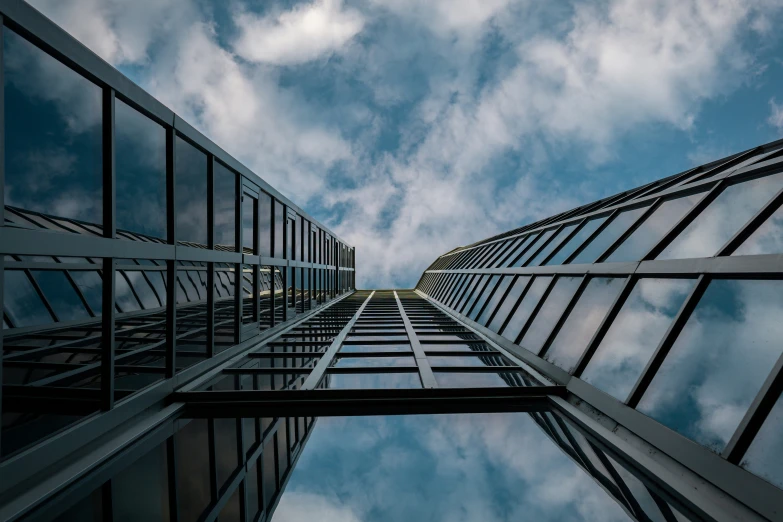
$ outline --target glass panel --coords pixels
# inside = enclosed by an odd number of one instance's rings
[[[527,266],[538,266],[555,250],[556,250],[571,233],[578,223],[574,223],[569,225],[564,226],[546,247],[529,262]]]
[[[101,128],[102,106],[100,88],[5,27],[3,33],[4,43],[5,107],[5,205],[99,225],[102,221],[102,143]],[[82,229],[74,227],[74,232],[87,233]]]
[[[210,485],[209,442],[207,420],[198,419],[190,421],[183,429],[174,434],[176,453],[177,500],[179,515],[179,519],[183,522],[196,522],[211,500]]]
[[[165,129],[118,99],[115,102],[115,127],[116,225],[118,229],[127,230],[162,239],[166,239],[166,138]]]
[[[582,354],[603,320],[620,291],[625,280],[621,278],[609,278],[597,277],[591,279],[547,351],[544,358],[570,373],[574,370]]]
[[[166,444],[164,442],[111,479],[112,491],[113,519],[116,522],[130,522],[140,520],[168,521],[170,513],[169,508],[168,473]]]
[[[517,521],[556,522],[585,520],[615,522],[629,519],[621,507],[546,436],[529,415],[521,413],[498,414],[387,416],[338,418],[325,416],[319,420],[295,467],[272,521],[337,521],[356,522],[360,520],[405,521]],[[524,441],[524,448],[515,448],[512,441]]]
[[[532,323],[526,332],[520,343],[521,346],[533,352],[538,353],[576,291],[581,281],[581,277],[561,277],[556,280],[554,287],[548,296],[545,302],[534,318]]]
[[[499,354],[489,354],[485,355],[446,356],[428,356],[429,364],[434,367],[441,366],[467,366],[471,367],[492,366],[512,366],[512,363]]]
[[[477,298],[485,291],[484,288],[489,278],[490,277],[485,275],[477,278],[476,282],[471,292],[472,292],[460,311],[460,313],[467,314],[471,311],[474,304]]]
[[[259,209],[259,235],[260,239],[259,256],[272,257],[272,226],[273,220],[272,209],[272,197],[262,192],[259,197],[258,201]]]
[[[378,367],[406,367],[417,366],[414,357],[346,357],[344,358],[338,358],[333,364],[334,367],[339,368]]]
[[[590,263],[594,263],[647,209],[646,207],[620,212],[602,232],[596,237],[570,262],[571,264]]]
[[[591,235],[592,235],[609,216],[602,216],[588,221],[580,228],[578,232],[561,247],[550,260],[545,263],[549,266],[563,264],[568,257],[572,255],[575,250]]]
[[[606,262],[639,261],[654,247],[671,227],[683,217],[704,194],[695,194],[690,196],[664,201],[606,260]]]
[[[215,161],[214,166],[214,240],[215,248],[219,250],[236,251],[235,229],[236,217],[236,188],[237,178],[236,174],[219,163]]]
[[[285,217],[285,209],[283,204],[276,200],[274,200],[274,249],[273,256],[279,258],[285,258],[286,256],[283,245],[284,239],[284,231],[286,218]]]
[[[752,233],[732,255],[754,255],[783,253],[783,206],[781,206],[761,225]]]
[[[218,489],[222,489],[226,485],[229,478],[239,465],[238,456],[239,455],[237,443],[237,419],[214,419],[215,441],[215,458]]]
[[[31,272],[57,317],[59,321],[68,321],[82,319],[87,319],[90,317],[87,311],[82,304],[73,286],[67,279],[64,271],[47,270],[45,271],[33,271]]]
[[[770,482],[778,487],[783,488],[783,438],[781,434],[783,430],[783,395],[777,401],[747,451],[743,457],[740,466]]]
[[[71,271],[71,277],[73,278],[82,294],[95,315],[100,316],[102,312],[102,280],[97,271],[80,271]],[[6,278],[8,273],[6,271]]]
[[[705,209],[697,216],[693,222],[680,233],[668,247],[661,252],[657,259],[672,259],[706,257],[712,256],[783,186],[783,173],[777,174],[733,185],[727,188]]]
[[[221,522],[239,522],[244,519],[240,514],[241,509],[240,505],[239,488],[237,488],[229,498],[219,515],[218,520]]]
[[[528,376],[522,372],[441,372],[439,371],[434,374],[439,387],[450,388],[471,388],[494,387],[510,387],[533,386],[538,385]]]
[[[520,267],[525,265],[528,259],[535,254],[535,253],[554,233],[556,229],[549,229],[539,234],[539,235],[524,254],[515,262],[511,263],[513,267]]]
[[[783,281],[747,280],[714,280],[708,287],[639,404],[637,409],[677,431],[717,452],[721,451],[732,435],[783,349],[779,318],[783,312]]]
[[[512,287],[507,296],[500,304],[496,313],[488,327],[491,330],[498,333],[515,304],[517,300],[524,290],[530,280],[530,276],[519,276]],[[502,296],[496,294],[499,300]]]
[[[476,321],[480,324],[486,326],[489,319],[507,290],[514,278],[511,276],[503,276],[491,297],[484,307],[483,311]]]
[[[513,316],[504,330],[499,333],[513,342],[519,335],[552,279],[551,275],[544,277],[536,277],[524,297],[520,304],[515,311]]]
[[[498,266],[504,267],[508,267],[525,248],[530,241],[534,240],[537,234],[530,234],[520,239],[518,243],[511,249],[510,253],[507,253],[501,260]]]
[[[626,399],[640,375],[695,283],[695,279],[641,279],[636,284],[580,377],[607,393],[622,401]]]
[[[176,140],[175,185],[177,234],[176,238],[179,243],[190,242],[206,247],[207,243],[207,156],[178,136]]]
[[[332,374],[328,373],[323,377],[327,388],[334,389],[397,389],[420,388],[421,384],[419,377],[417,373],[389,373],[367,374]]]
[[[666,519],[655,501],[646,487],[637,477],[627,470],[608,454],[605,455],[622,479],[625,484],[644,513],[653,522],[666,522]]]

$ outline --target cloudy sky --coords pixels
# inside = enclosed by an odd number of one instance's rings
[[[783,16],[782,0],[627,0],[543,2],[532,0],[308,0],[301,2],[227,0],[31,0],[35,6],[356,247],[359,287],[410,287],[436,256],[453,248],[590,201],[780,137],[783,130],[783,40],[777,30]]]

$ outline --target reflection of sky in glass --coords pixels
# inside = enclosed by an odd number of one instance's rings
[[[502,331],[502,335],[513,342],[521,331],[544,292],[551,281],[551,276],[545,277],[536,277],[504,330]],[[498,326],[502,325],[507,315],[505,301],[492,324],[499,322]],[[509,311],[514,304],[512,302],[507,307]]]
[[[182,139],[177,136],[176,141],[176,166],[175,181],[177,233],[176,240],[181,241],[191,242],[207,245],[207,159],[206,155]]]
[[[334,389],[399,389],[420,388],[421,384],[418,373],[377,373],[373,374],[327,374],[324,378],[327,383],[327,388]]]
[[[564,227],[549,243],[545,248],[540,251],[528,264],[528,266],[539,266],[569,235],[577,225],[579,223],[574,223]]]
[[[733,185],[727,188],[662,252],[656,259],[672,259],[706,257],[712,256],[783,186],[783,173],[769,176]]]
[[[701,198],[703,194],[698,194],[665,201],[608,257],[605,261],[610,262],[636,261],[641,260],[675,223]]]
[[[510,362],[501,356],[496,354],[491,355],[486,355],[482,356],[478,355],[474,356],[467,355],[463,356],[429,356],[428,359],[431,366],[471,366],[475,367],[488,366],[511,366]]]
[[[543,305],[536,315],[521,341],[520,345],[529,350],[538,353],[578,287],[581,281],[581,277],[561,277],[556,281],[554,286]]]
[[[595,218],[585,223],[583,227],[566,243],[560,249],[545,265],[558,265],[563,263],[589,236],[606,220],[608,216],[601,216],[603,217]]]
[[[513,276],[503,276],[491,297],[485,306],[483,311],[476,321],[478,323],[486,326],[487,322],[513,280]]]
[[[334,367],[341,368],[374,367],[389,367],[412,366],[416,366],[415,361],[413,357],[347,357],[345,358],[338,358],[333,364]]]
[[[517,261],[512,263],[512,267],[519,267],[523,266],[532,255],[552,236],[556,229],[553,228],[545,231],[539,234],[535,241],[532,243],[528,249]]]
[[[214,243],[235,251],[235,235],[236,179],[236,174],[218,162],[215,162],[214,171]],[[250,205],[252,210],[252,201],[248,201]],[[251,223],[251,237],[252,235],[252,221]]]
[[[755,474],[763,478],[779,487],[783,488],[783,438],[781,434],[783,430],[783,396],[777,401],[742,460],[741,466]]]
[[[581,378],[622,401],[626,399],[632,388],[694,284],[694,279],[642,279],[637,282],[581,376]]]
[[[645,207],[620,212],[577,256],[571,262],[571,264],[588,263],[593,263],[639,218],[646,209]]]
[[[768,374],[783,349],[779,340],[783,337],[783,325],[780,320],[783,309],[783,281],[741,280],[715,280],[710,284],[638,406],[639,410],[688,437],[718,452],[724,448]]]
[[[20,327],[52,322],[53,320],[40,299],[29,279],[23,271],[15,270],[5,270],[4,293],[4,312],[9,316],[15,327]]]
[[[754,255],[783,253],[783,206],[777,209],[761,226],[752,233],[732,255]]]
[[[666,522],[666,519],[655,501],[644,484],[635,476],[627,470],[614,459],[610,455],[606,455],[614,468],[618,473],[630,491],[644,513],[654,522]]]
[[[166,239],[166,160],[165,156],[166,140],[165,129],[118,99],[115,103],[115,130],[116,207],[116,224],[118,229],[133,231],[162,239]]]
[[[89,318],[88,312],[84,307],[75,290],[66,277],[65,272],[59,271],[45,270],[47,271],[32,271],[33,275],[55,313],[59,321],[66,321]]]
[[[573,371],[580,357],[598,328],[615,298],[619,293],[624,281],[622,278],[592,278],[547,351],[545,358],[554,364],[569,372]]]
[[[396,521],[580,521],[628,521],[627,515],[611,497],[548,438],[526,413],[503,414],[326,418],[318,419],[273,517],[273,522],[316,520],[325,522]]]
[[[496,275],[490,277],[485,287],[481,290],[481,294],[479,295],[468,316],[471,320],[475,320],[484,307],[490,294],[496,286],[500,277]]]
[[[498,262],[498,266],[508,267],[525,247],[535,236],[535,234],[532,234],[517,240],[517,242],[510,252],[503,255]]]
[[[62,217],[72,218],[98,224],[102,222],[101,90],[97,86],[37,48],[6,27],[3,34],[5,75],[5,204]]]

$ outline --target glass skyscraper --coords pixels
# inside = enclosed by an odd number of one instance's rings
[[[491,519],[684,521],[783,520],[783,206],[783,142],[765,145],[452,251],[437,258],[411,290],[356,290],[355,249],[23,1],[1,0],[0,185],[5,215],[0,231],[0,297],[3,311],[0,455],[0,520],[272,521],[275,516],[288,520],[312,505],[315,518],[326,513],[308,487],[326,484],[339,498],[359,489],[376,502],[362,512],[365,520]],[[466,486],[463,497],[483,497],[472,512],[454,494]],[[578,497],[591,498],[593,509],[568,511]]]

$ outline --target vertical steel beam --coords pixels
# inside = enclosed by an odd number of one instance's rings
[[[394,296],[408,336],[415,359],[423,388],[437,388],[438,385],[424,351],[409,318],[408,317],[396,291],[394,291]]]
[[[206,349],[207,357],[211,358],[215,352],[214,342],[215,338],[215,270],[214,262],[207,262],[207,284],[206,307]],[[214,230],[215,226],[215,208],[214,204],[215,200],[214,190],[215,186],[214,172],[215,168],[215,156],[210,153],[207,157],[207,203],[206,207],[207,213],[207,245],[210,250],[213,250],[215,246]]]
[[[167,287],[166,304],[166,378],[171,378],[175,375],[176,367],[176,340],[177,270],[176,259],[166,261],[166,283]],[[176,133],[174,127],[166,127],[166,198],[167,220],[167,244],[176,246],[176,197],[175,193],[176,185]]]
[[[103,262],[102,310],[102,348],[101,371],[101,406],[103,410],[109,410],[113,408],[114,402],[115,317],[115,287],[116,263],[114,257],[104,257]],[[103,234],[106,239],[116,239],[115,137],[115,93],[112,88],[104,87],[102,93],[102,151],[103,173]]]

